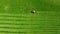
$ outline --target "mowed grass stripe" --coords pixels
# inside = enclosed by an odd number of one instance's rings
[[[22,14],[24,13],[20,14],[16,14],[12,13],[14,14],[6,13],[0,13],[0,15],[4,15],[13,16],[23,16],[27,17],[31,15],[29,14]]]
[[[13,27],[15,26],[0,26],[0,28],[6,29],[4,28],[9,29],[34,29],[32,30],[36,29],[37,30],[42,29],[46,29],[47,28],[49,30],[53,30],[57,29],[60,30],[60,27],[59,29],[60,26],[52,26],[46,27],[47,26],[40,27],[36,27],[40,25],[28,26],[30,25],[24,25],[26,26],[20,25],[22,26],[17,27],[19,26]],[[35,26],[35,27],[34,28],[34,26]]]
[[[0,28],[0,31],[8,31],[17,32],[31,32],[31,29],[6,29]],[[30,31],[28,31],[28,30],[29,30]]]
[[[30,23],[27,21],[0,21],[1,24],[5,23],[8,24],[8,23],[13,24],[27,24],[25,25],[32,24]],[[37,24],[35,23],[34,23],[33,24]],[[30,20],[30,22],[31,22],[31,21]]]
[[[42,21],[41,19],[40,22],[41,23],[37,23],[35,22],[39,22],[39,21],[33,21],[33,23],[28,23],[32,21],[27,22],[29,21],[0,21],[0,24],[9,25],[43,25],[45,23],[46,24],[50,25],[49,24],[49,23],[53,23],[58,21],[54,20],[53,21],[51,20],[47,21],[49,20],[43,21],[45,20]],[[55,26],[57,25],[51,24]],[[58,24],[60,23],[56,23]],[[44,22],[44,23],[43,23],[43,22]]]
[[[21,22],[21,23],[27,23],[25,21],[27,21],[28,22],[28,19],[27,18],[23,18],[26,17],[27,15],[26,16],[24,15],[24,17],[21,17],[21,16],[16,17],[17,15],[14,16],[14,15],[10,15],[10,16],[9,15],[5,15],[5,17],[2,15],[0,14],[1,17],[0,17],[0,28],[1,29],[0,32],[2,32],[2,33],[25,33],[23,32],[24,31],[23,29],[27,29],[25,30],[27,34],[29,30],[31,29],[31,25],[28,25],[26,24],[24,25],[24,24],[19,24]],[[19,22],[17,25],[15,24],[15,25],[13,25],[14,23]],[[9,30],[7,32],[3,30]],[[11,24],[9,25],[9,23],[12,23],[12,25]],[[16,30],[17,30],[16,32],[14,32]],[[18,17],[20,17],[19,19]],[[21,28],[22,30],[20,30]],[[20,32],[20,31],[22,31],[22,32]],[[26,20],[24,21],[24,20]],[[14,31],[13,30],[14,29]],[[17,32],[17,31],[19,31]],[[11,17],[12,16],[12,17]],[[11,18],[11,19],[10,18]],[[5,23],[5,24],[4,24]],[[7,23],[8,23],[8,24]],[[19,24],[19,25],[18,24]],[[19,29],[19,30],[18,29]],[[23,30],[23,31],[22,30]],[[26,31],[27,30],[27,31]]]
[[[31,25],[7,25],[3,26],[5,25],[0,25],[0,28],[4,28],[11,29],[31,29]]]
[[[31,30],[34,32],[30,32],[32,31],[28,29],[21,29],[19,30],[15,29],[17,30],[11,29],[1,29],[0,31],[7,31],[9,33],[10,32],[15,33],[13,32],[18,32],[16,33],[21,32],[32,33],[36,33],[45,32],[43,33],[51,32],[52,33],[57,31],[55,30],[45,30],[47,29],[39,30]],[[28,32],[28,30],[29,30],[29,31]]]
[[[3,33],[31,33],[31,30],[29,29],[18,29],[20,30],[16,29],[2,29],[0,28],[1,29],[0,32]]]
[[[51,19],[48,17],[46,18],[47,15],[47,13],[44,13],[45,15],[42,16],[43,13],[41,13],[41,17],[39,16],[40,18],[38,19],[38,18],[37,18],[38,16],[36,18],[35,15],[30,18],[28,18],[32,20],[23,21],[23,19],[26,19],[24,18],[22,19],[22,21],[11,21],[9,20],[9,21],[6,20],[6,22],[3,20],[0,21],[2,23],[3,22],[3,23],[18,23],[19,24],[21,23],[21,24],[24,23],[24,24],[28,24],[29,23],[29,25],[9,25],[8,24],[6,25],[6,24],[1,24],[0,27],[3,29],[4,32],[4,29],[7,29],[9,31],[10,34],[10,30],[12,32],[11,30],[13,29],[13,30],[16,30],[19,31],[17,33],[21,31],[19,27],[24,27],[26,30],[25,30],[26,32],[29,33],[26,31],[27,30],[30,31],[30,33],[40,33],[40,32],[44,32],[45,33],[49,32],[49,33],[53,33],[54,32],[55,33],[59,27],[57,25],[51,25],[50,21],[53,23],[53,22],[58,21],[56,20],[57,18],[53,18],[53,17],[51,18]],[[40,25],[32,25],[32,24],[40,24]],[[3,27],[9,27],[9,28],[3,28]],[[54,28],[57,28],[57,29],[54,29]],[[53,16],[55,16],[55,14]],[[42,28],[41,26],[43,26]],[[41,28],[39,28],[40,26]],[[54,27],[53,29],[52,27]],[[30,30],[29,28],[31,28]],[[50,14],[49,14],[50,17]],[[3,19],[3,18],[0,18]],[[13,18],[10,18],[13,19]],[[14,17],[15,20],[16,20]],[[39,20],[39,19],[41,19]],[[31,22],[33,22],[31,23]],[[36,23],[36,22],[38,22]],[[25,27],[25,26],[27,26]],[[35,28],[37,28],[35,29]],[[14,33],[14,31],[13,32]],[[45,31],[47,31],[45,32]],[[46,16],[45,16],[46,15]],[[41,17],[42,17],[42,18]],[[8,19],[8,18],[7,18]],[[53,19],[52,18],[53,18]],[[47,20],[46,19],[47,19]],[[29,22],[30,22],[30,23]],[[40,22],[40,23],[39,22]],[[2,27],[1,27],[2,26]],[[11,28],[11,29],[10,29]],[[15,28],[15,29],[14,28]],[[23,29],[22,29],[23,30]],[[52,32],[51,32],[52,31]]]
[[[35,29],[40,29],[40,27],[43,28],[43,27],[52,28],[53,29],[53,28],[59,28],[60,27],[59,23],[56,24],[49,24],[48,22],[44,24],[43,22],[38,24],[28,24],[28,23],[25,23],[25,24],[24,23],[21,23],[21,24],[16,24],[17,23],[7,24],[5,23],[4,24],[3,23],[0,25],[0,28],[2,26],[4,27],[6,26],[7,27],[11,26],[11,27],[16,27],[16,28],[23,27],[25,28],[25,25],[28,28],[28,26],[33,28],[33,29],[35,28]],[[42,25],[40,26],[40,25]],[[50,23],[51,23],[51,22]],[[52,22],[53,23],[53,22]],[[42,27],[41,26],[42,26]]]

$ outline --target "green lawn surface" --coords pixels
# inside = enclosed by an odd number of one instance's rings
[[[60,34],[60,0],[0,0],[0,34]],[[35,9],[36,11],[36,13],[34,14],[31,13],[31,9],[32,10]]]

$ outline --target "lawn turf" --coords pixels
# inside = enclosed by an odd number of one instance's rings
[[[60,3],[59,5],[60,1],[60,0],[0,0],[0,34],[60,34]],[[31,10],[34,9],[37,11],[36,14],[31,14]]]

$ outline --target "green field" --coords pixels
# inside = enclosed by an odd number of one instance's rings
[[[60,34],[60,0],[0,0],[0,34]],[[32,11],[34,8],[37,12],[34,14],[31,13],[31,9]]]

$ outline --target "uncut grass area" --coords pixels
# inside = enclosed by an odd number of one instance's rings
[[[60,34],[60,0],[0,0],[0,34]],[[31,9],[32,11],[34,8],[37,12],[34,14],[31,13]]]

